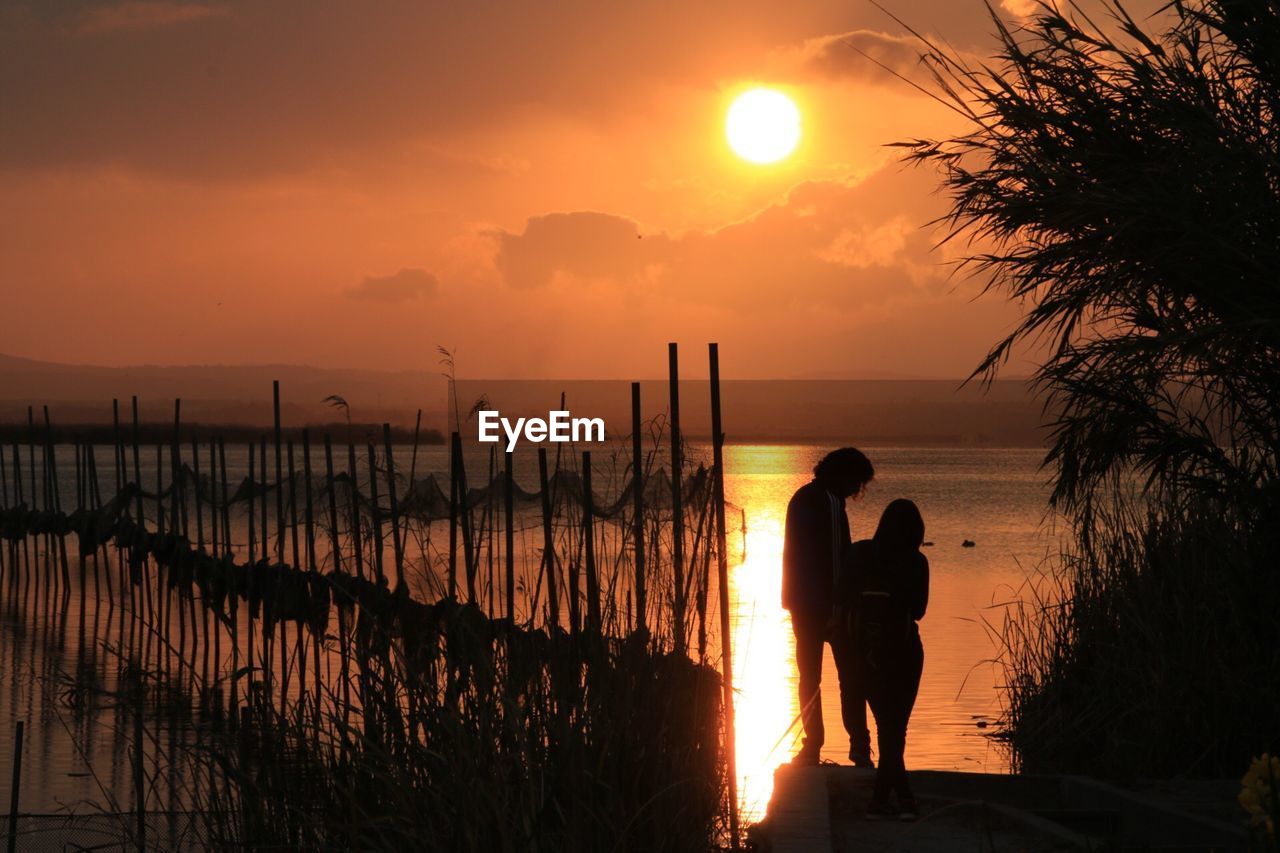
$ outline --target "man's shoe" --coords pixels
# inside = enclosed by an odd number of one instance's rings
[[[898,817],[902,822],[912,822],[918,820],[920,816],[920,812],[918,804],[914,797],[900,798]]]
[[[888,799],[873,797],[868,804],[865,814],[865,819],[869,821],[881,821],[894,820],[899,818],[899,812],[893,808]]]
[[[855,768],[873,770],[875,769],[875,765],[870,754],[869,750],[861,750],[851,747],[849,754],[849,758]]]
[[[802,747],[793,757],[790,763],[795,766],[815,766],[819,764],[820,758],[818,750],[807,747]]]

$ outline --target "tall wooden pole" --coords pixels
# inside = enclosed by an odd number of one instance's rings
[[[558,628],[560,623],[556,573],[557,572],[552,521],[552,500],[548,475],[547,449],[540,447],[538,451],[539,465],[539,477],[542,509],[543,531],[543,562],[546,581],[547,597],[549,612],[549,626],[552,632]]]
[[[515,618],[514,518],[514,497],[513,454],[509,449],[504,455],[504,506],[505,528],[505,574],[506,596],[506,615],[510,624],[514,626]]]
[[[645,570],[644,473],[643,447],[641,429],[641,389],[639,381],[631,384],[632,410],[632,452],[633,528],[632,532],[634,551],[635,628],[642,633],[647,630],[647,596]]]
[[[726,533],[722,418],[720,391],[718,343],[709,343],[711,411],[713,442],[714,498],[716,522],[716,541],[722,658],[722,676],[727,768],[729,795],[731,841],[735,851],[739,846],[739,829],[736,769],[736,744],[733,683],[731,628]]]
[[[384,448],[386,456],[386,473],[388,490],[390,519],[393,541],[393,552],[397,577],[396,588],[400,589],[405,585],[404,572],[404,547],[400,524],[398,501],[390,423],[383,423]]]
[[[586,619],[588,628],[597,632],[602,632],[599,581],[595,557],[593,493],[591,455],[589,451],[584,451],[582,458],[583,472],[582,525],[584,541],[587,605]]]
[[[456,447],[459,437],[457,432],[452,432],[450,440],[450,456],[449,475],[450,479],[449,532],[448,574],[447,581],[448,597],[454,601],[457,597],[457,573],[458,505],[459,501],[458,488],[457,454]]]
[[[684,574],[684,547],[682,481],[682,454],[679,403],[678,345],[672,341],[669,345],[670,436],[671,444],[672,524],[672,554],[674,589],[673,606],[673,631],[674,648],[677,654],[685,652],[685,624],[686,594]]]

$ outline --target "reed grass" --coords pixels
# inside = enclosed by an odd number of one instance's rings
[[[1249,759],[1277,738],[1276,709],[1280,707],[1280,634],[1275,603],[1280,602],[1280,575],[1259,569],[1259,550],[1235,524],[1204,509],[1176,512],[1130,506],[1063,554],[1062,561],[994,624],[1006,670],[1004,730],[1018,771],[1034,773],[1080,773],[1112,778],[1196,776],[1225,778],[1240,776]]]
[[[937,166],[950,201],[947,239],[969,247],[961,264],[1022,306],[1021,320],[990,351],[973,376],[991,380],[1014,352],[1030,351],[1037,362],[1033,379],[1046,396],[1054,503],[1071,523],[1069,546],[1049,582],[998,626],[1008,670],[1006,735],[1022,770],[1120,775],[1240,775],[1252,755],[1280,746],[1280,574],[1280,289],[1280,137],[1274,131],[1280,96],[1280,8],[1267,0],[1199,0],[1171,3],[1157,16],[1139,20],[1117,0],[1106,0],[1096,15],[1075,4],[1040,3],[1016,25],[991,10],[998,55],[981,63],[921,34],[925,62],[937,86],[929,93],[968,122],[967,131],[950,139],[903,142],[908,161]]]
[[[77,444],[75,509],[64,511],[57,502],[58,465],[47,428],[39,457],[31,429],[29,463],[3,484],[1,589],[36,589],[50,609],[72,596],[66,538],[77,544],[83,615],[89,570],[106,585],[110,608],[103,658],[116,661],[114,696],[132,721],[119,733],[136,759],[134,843],[148,847],[146,810],[161,788],[199,820],[206,840],[228,849],[704,850],[724,843],[730,808],[720,679],[707,629],[706,591],[714,544],[708,474],[687,462],[682,493],[689,525],[683,591],[674,582],[671,480],[662,470],[662,420],[648,425],[640,460],[619,449],[595,456],[593,489],[585,488],[574,454],[556,462],[549,498],[522,492],[520,510],[505,511],[506,486],[493,456],[485,488],[460,490],[453,536],[444,535],[440,506],[393,458],[388,430],[383,448],[348,449],[346,471],[336,470],[327,440],[321,477],[306,431],[269,478],[268,439],[248,447],[249,477],[235,485],[227,477],[225,444],[213,441],[202,472],[198,439],[189,457],[176,437],[168,449],[156,445],[156,483],[140,485],[138,444],[131,455],[114,427],[117,494],[104,500],[92,452]],[[632,610],[635,530],[645,531],[649,615],[640,623]],[[99,672],[83,666],[68,696],[107,695]],[[547,530],[552,549],[532,559],[524,536]],[[520,542],[521,577],[496,571]],[[158,725],[202,735],[160,740]],[[673,603],[680,597],[697,603],[681,620]],[[636,518],[630,488],[646,494]],[[113,791],[106,812],[124,814]]]

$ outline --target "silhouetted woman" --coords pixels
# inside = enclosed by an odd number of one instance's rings
[[[924,536],[924,522],[914,502],[900,498],[887,505],[872,540],[860,540],[850,545],[836,593],[851,637],[855,662],[877,725],[879,762],[872,799],[867,811],[867,819],[918,818],[918,807],[908,781],[903,758],[908,721],[917,695],[923,664],[923,653],[917,623],[925,613],[928,597],[929,563],[920,550]],[[898,797],[896,810],[890,800],[891,795]]]

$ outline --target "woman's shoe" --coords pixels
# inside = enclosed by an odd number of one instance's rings
[[[920,816],[920,812],[918,804],[914,797],[904,797],[899,800],[898,818],[902,821],[907,822],[912,822],[918,820]]]
[[[873,797],[867,807],[865,814],[865,819],[869,821],[878,821],[893,820],[899,818],[899,811],[893,808],[891,804],[887,798],[883,798]]]

